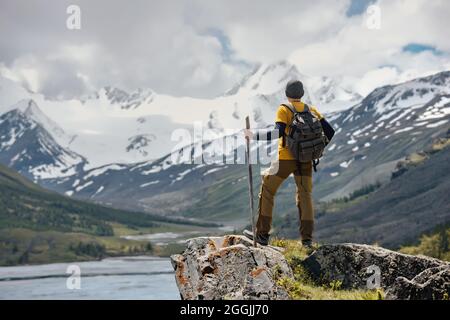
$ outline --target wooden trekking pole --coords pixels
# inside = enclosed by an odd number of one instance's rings
[[[257,247],[256,240],[256,231],[254,217],[254,208],[253,189],[252,168],[250,158],[250,138],[246,136],[246,160],[248,164],[248,185],[249,189],[250,205],[250,215],[253,237],[253,243],[254,247]],[[250,129],[250,122],[249,117],[248,115],[245,119],[246,123],[246,130]]]

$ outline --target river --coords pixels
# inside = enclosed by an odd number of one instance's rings
[[[163,258],[146,256],[132,257],[109,258],[99,261],[61,263],[27,266],[0,267],[0,299],[179,299],[179,295],[175,280],[172,266],[168,258]],[[72,273],[66,273],[69,266],[80,271],[79,283],[73,276],[68,280]]]

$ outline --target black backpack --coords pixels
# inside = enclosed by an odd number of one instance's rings
[[[328,142],[321,124],[320,120],[311,113],[309,106],[305,103],[303,112],[297,112],[293,106],[289,106],[285,104],[281,104],[293,113],[293,119],[288,128],[288,133],[283,141],[283,145],[287,144],[288,147],[295,159],[300,162],[313,162],[314,170],[315,171],[321,157]]]

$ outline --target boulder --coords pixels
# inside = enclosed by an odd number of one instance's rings
[[[182,299],[289,299],[289,295],[284,288],[279,286],[274,279],[280,277],[294,277],[291,268],[282,254],[282,249],[270,246],[255,248],[247,237],[235,235],[228,235],[221,237],[201,237],[188,240],[184,252],[171,257],[177,283]],[[450,264],[439,260],[422,256],[415,256],[403,254],[375,246],[348,243],[346,244],[331,244],[323,245],[303,260],[298,261],[310,275],[318,286],[328,285],[339,280],[342,289],[370,289],[383,288],[387,299],[447,299],[450,294]]]
[[[395,300],[436,300],[449,299],[450,293],[450,268],[447,266],[442,266],[438,267],[427,269],[420,273],[411,280],[404,277],[398,277],[390,288],[386,291],[386,299]]]
[[[432,258],[421,256],[415,256],[403,254],[375,246],[356,244],[330,244],[322,246],[303,261],[303,265],[317,282],[321,284],[326,284],[334,281],[338,281],[342,282],[342,288],[351,289],[361,289],[374,288],[375,285],[385,289],[401,286],[411,279],[411,283],[408,282],[408,288],[412,288],[413,284],[426,283],[426,276],[432,272],[438,277],[448,274],[450,266],[448,263]],[[399,298],[405,298],[407,295],[396,290]],[[432,286],[440,281],[444,281],[444,277],[442,279],[426,285]],[[439,270],[443,273],[434,273],[435,270]],[[379,276],[379,282],[376,281],[377,273]],[[417,279],[415,283],[413,279]]]
[[[229,235],[221,237],[203,237],[187,240],[187,247],[183,253],[171,256],[172,264],[175,270],[176,281],[182,299],[197,300],[208,299],[290,299],[285,289],[277,285],[274,279],[275,272],[282,276],[292,277],[292,271],[280,251],[273,247],[254,247],[249,239],[243,236]]]

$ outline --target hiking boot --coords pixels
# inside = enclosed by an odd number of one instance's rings
[[[301,243],[302,243],[302,247],[305,248],[307,254],[309,255],[316,249],[314,249],[312,240],[302,240]]]
[[[267,246],[269,243],[270,234],[256,234],[256,242],[261,245],[263,246]],[[244,230],[243,234],[248,238],[251,240],[253,240],[253,234],[252,232],[248,230]]]

